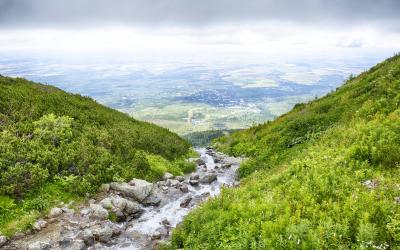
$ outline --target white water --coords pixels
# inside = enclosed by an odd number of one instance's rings
[[[198,166],[195,172],[201,176],[210,171],[216,171],[217,176],[217,180],[209,184],[200,184],[197,186],[188,185],[189,191],[188,193],[183,193],[179,191],[173,196],[165,204],[160,207],[147,207],[141,217],[129,223],[123,243],[118,246],[117,249],[130,249],[128,250],[147,249],[149,246],[149,241],[151,244],[151,236],[158,230],[165,230],[165,226],[162,222],[168,219],[171,229],[177,226],[192,209],[196,208],[200,203],[207,199],[208,195],[204,195],[209,192],[209,197],[213,197],[219,194],[223,186],[230,186],[234,185],[236,177],[236,171],[240,163],[236,159],[228,157],[224,157],[224,159],[229,159],[230,162],[236,162],[229,168],[221,168],[221,164],[217,163],[214,163],[214,159],[211,155],[206,154],[206,150],[202,148],[197,150],[201,157],[206,162],[206,168]],[[182,208],[180,204],[188,196],[192,197],[191,205],[186,208]],[[185,176],[185,181],[189,180],[190,175]],[[168,237],[163,237],[164,239]]]

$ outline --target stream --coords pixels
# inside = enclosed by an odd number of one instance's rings
[[[197,164],[195,172],[182,176],[173,176],[169,174],[164,175],[163,180],[155,183],[149,183],[143,180],[135,179],[128,183],[112,183],[104,185],[104,190],[87,204],[83,204],[73,209],[68,204],[54,208],[46,218],[38,220],[34,225],[32,231],[11,240],[3,249],[26,249],[30,250],[67,249],[75,250],[84,249],[114,249],[135,250],[154,249],[161,243],[169,240],[173,229],[180,223],[189,212],[208,199],[217,196],[220,192],[222,187],[231,187],[237,185],[236,172],[240,163],[240,159],[224,155],[209,148],[200,148],[196,150],[201,157],[189,159]],[[117,220],[109,220],[111,212]]]

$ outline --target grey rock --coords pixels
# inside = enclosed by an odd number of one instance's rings
[[[223,165],[222,163],[222,168],[229,168],[233,165],[230,163],[224,163]]]
[[[0,247],[4,246],[7,242],[7,237],[0,235]]]
[[[169,223],[168,219],[165,219],[161,222],[163,226],[164,225],[166,227],[170,227],[170,221]]]
[[[94,244],[94,237],[93,233],[91,229],[87,228],[80,232],[79,237],[80,238],[85,242],[85,244],[89,246]]]
[[[51,245],[47,242],[44,242],[38,241],[33,243],[32,243],[28,245],[28,250],[46,250],[51,249]]]
[[[400,205],[400,196],[394,198],[396,203],[396,204]]]
[[[161,204],[161,199],[158,195],[154,194],[152,194],[150,195],[142,201],[142,204],[146,206],[159,206],[160,202]]]
[[[113,207],[117,208],[122,211],[124,210],[127,204],[127,200],[118,196],[114,196],[116,197],[112,197],[112,199],[111,199]]]
[[[187,185],[182,185],[180,188],[180,190],[184,193],[190,192],[189,191],[189,189]]]
[[[62,209],[63,212],[68,214],[72,214],[76,212],[75,211],[74,209],[71,209],[66,206],[65,205]]]
[[[16,232],[13,238],[13,240],[18,240],[26,236],[25,235],[25,234],[21,232]]]
[[[160,231],[155,231],[151,237],[152,240],[162,239],[161,238],[162,235]]]
[[[362,183],[362,184],[368,188],[370,189],[374,189],[374,188],[378,187],[379,183],[377,180],[367,180]]]
[[[80,212],[80,213],[82,216],[86,216],[90,214],[92,211],[90,208],[83,208]]]
[[[63,210],[61,208],[55,207],[51,209],[48,216],[50,218],[55,218],[60,216],[63,212]]]
[[[62,249],[66,250],[81,250],[86,249],[86,246],[83,240],[72,240],[70,244],[65,248]]]
[[[202,159],[197,159],[195,163],[200,166],[202,165],[206,165],[206,162]]]
[[[174,177],[174,175],[170,174],[172,173],[166,172],[163,176],[163,178],[161,179],[166,180],[173,179]]]
[[[127,215],[141,214],[143,211],[143,210],[138,203],[131,201],[127,200],[126,205],[124,211]]]
[[[199,180],[190,180],[189,183],[190,185],[195,186],[199,185]]]
[[[41,219],[38,220],[34,223],[32,227],[34,230],[39,231],[47,226],[47,222]]]
[[[112,209],[113,207],[112,199],[109,197],[108,197],[104,198],[104,199],[100,201],[100,205],[105,209]]]
[[[93,233],[95,240],[100,242],[107,243],[110,241],[113,235],[113,231],[112,228],[107,225],[103,225],[103,226],[96,228],[93,232]]]
[[[214,173],[209,173],[205,174],[205,175],[201,177],[200,182],[206,184],[207,184],[211,183],[217,179],[217,175]]]
[[[184,198],[184,200],[180,203],[180,207],[184,208],[188,207],[189,203],[191,202],[192,198],[191,196],[188,196]]]
[[[194,173],[190,176],[190,180],[199,180],[200,176],[198,175],[200,174]]]
[[[183,176],[176,176],[175,179],[179,181],[180,182],[181,182],[185,181],[185,177]]]
[[[101,219],[107,219],[109,215],[108,211],[101,206],[102,205],[94,204],[90,204],[90,207],[92,210],[93,211],[92,216]]]
[[[218,157],[215,157],[214,159],[214,163],[219,163],[223,160]]]
[[[130,184],[124,183],[118,183],[114,182],[110,184],[110,188],[114,190],[119,192],[128,197],[130,197],[140,202],[150,195],[153,189],[153,184],[143,180],[137,179],[133,179],[133,180],[128,183]]]
[[[168,179],[167,182],[167,186],[172,187],[179,187],[181,185],[179,181],[177,180],[172,179]]]

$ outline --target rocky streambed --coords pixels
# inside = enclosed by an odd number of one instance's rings
[[[163,180],[155,183],[150,183],[143,180],[134,179],[128,183],[112,183],[101,186],[102,192],[87,204],[80,205],[77,209],[71,209],[69,204],[62,204],[58,207],[53,208],[45,219],[38,220],[33,226],[33,231],[25,235],[19,235],[2,247],[6,249],[71,249],[75,250],[84,249],[153,249],[162,242],[169,239],[171,230],[179,224],[188,213],[202,202],[213,196],[218,195],[222,187],[236,185],[236,171],[240,163],[239,159],[227,156],[209,149],[198,149],[201,158],[191,160],[196,162],[197,167],[194,173],[184,176],[174,176],[168,173],[164,175]]]

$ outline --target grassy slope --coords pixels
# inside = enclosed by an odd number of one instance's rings
[[[31,82],[20,78],[0,77],[0,234],[11,236],[14,232],[28,228],[33,221],[57,202],[75,199],[79,200],[86,193],[94,192],[101,183],[118,180],[126,180],[136,177],[152,180],[160,178],[165,171],[181,174],[191,168],[183,159],[189,152],[190,147],[188,143],[175,134],[152,124],[138,121],[122,113],[103,106],[89,98],[70,94],[54,87]]]
[[[296,105],[293,110],[271,122],[248,129],[217,140],[216,145],[222,151],[235,155],[244,155],[250,159],[239,168],[243,184],[238,188],[224,190],[221,196],[208,202],[187,217],[181,227],[173,233],[173,248],[198,249],[388,249],[400,249],[400,205],[396,204],[396,197],[400,196],[400,56],[395,56],[354,78],[349,80],[341,87],[323,98],[304,104]],[[376,187],[369,188],[362,184],[367,180],[372,180]]]

